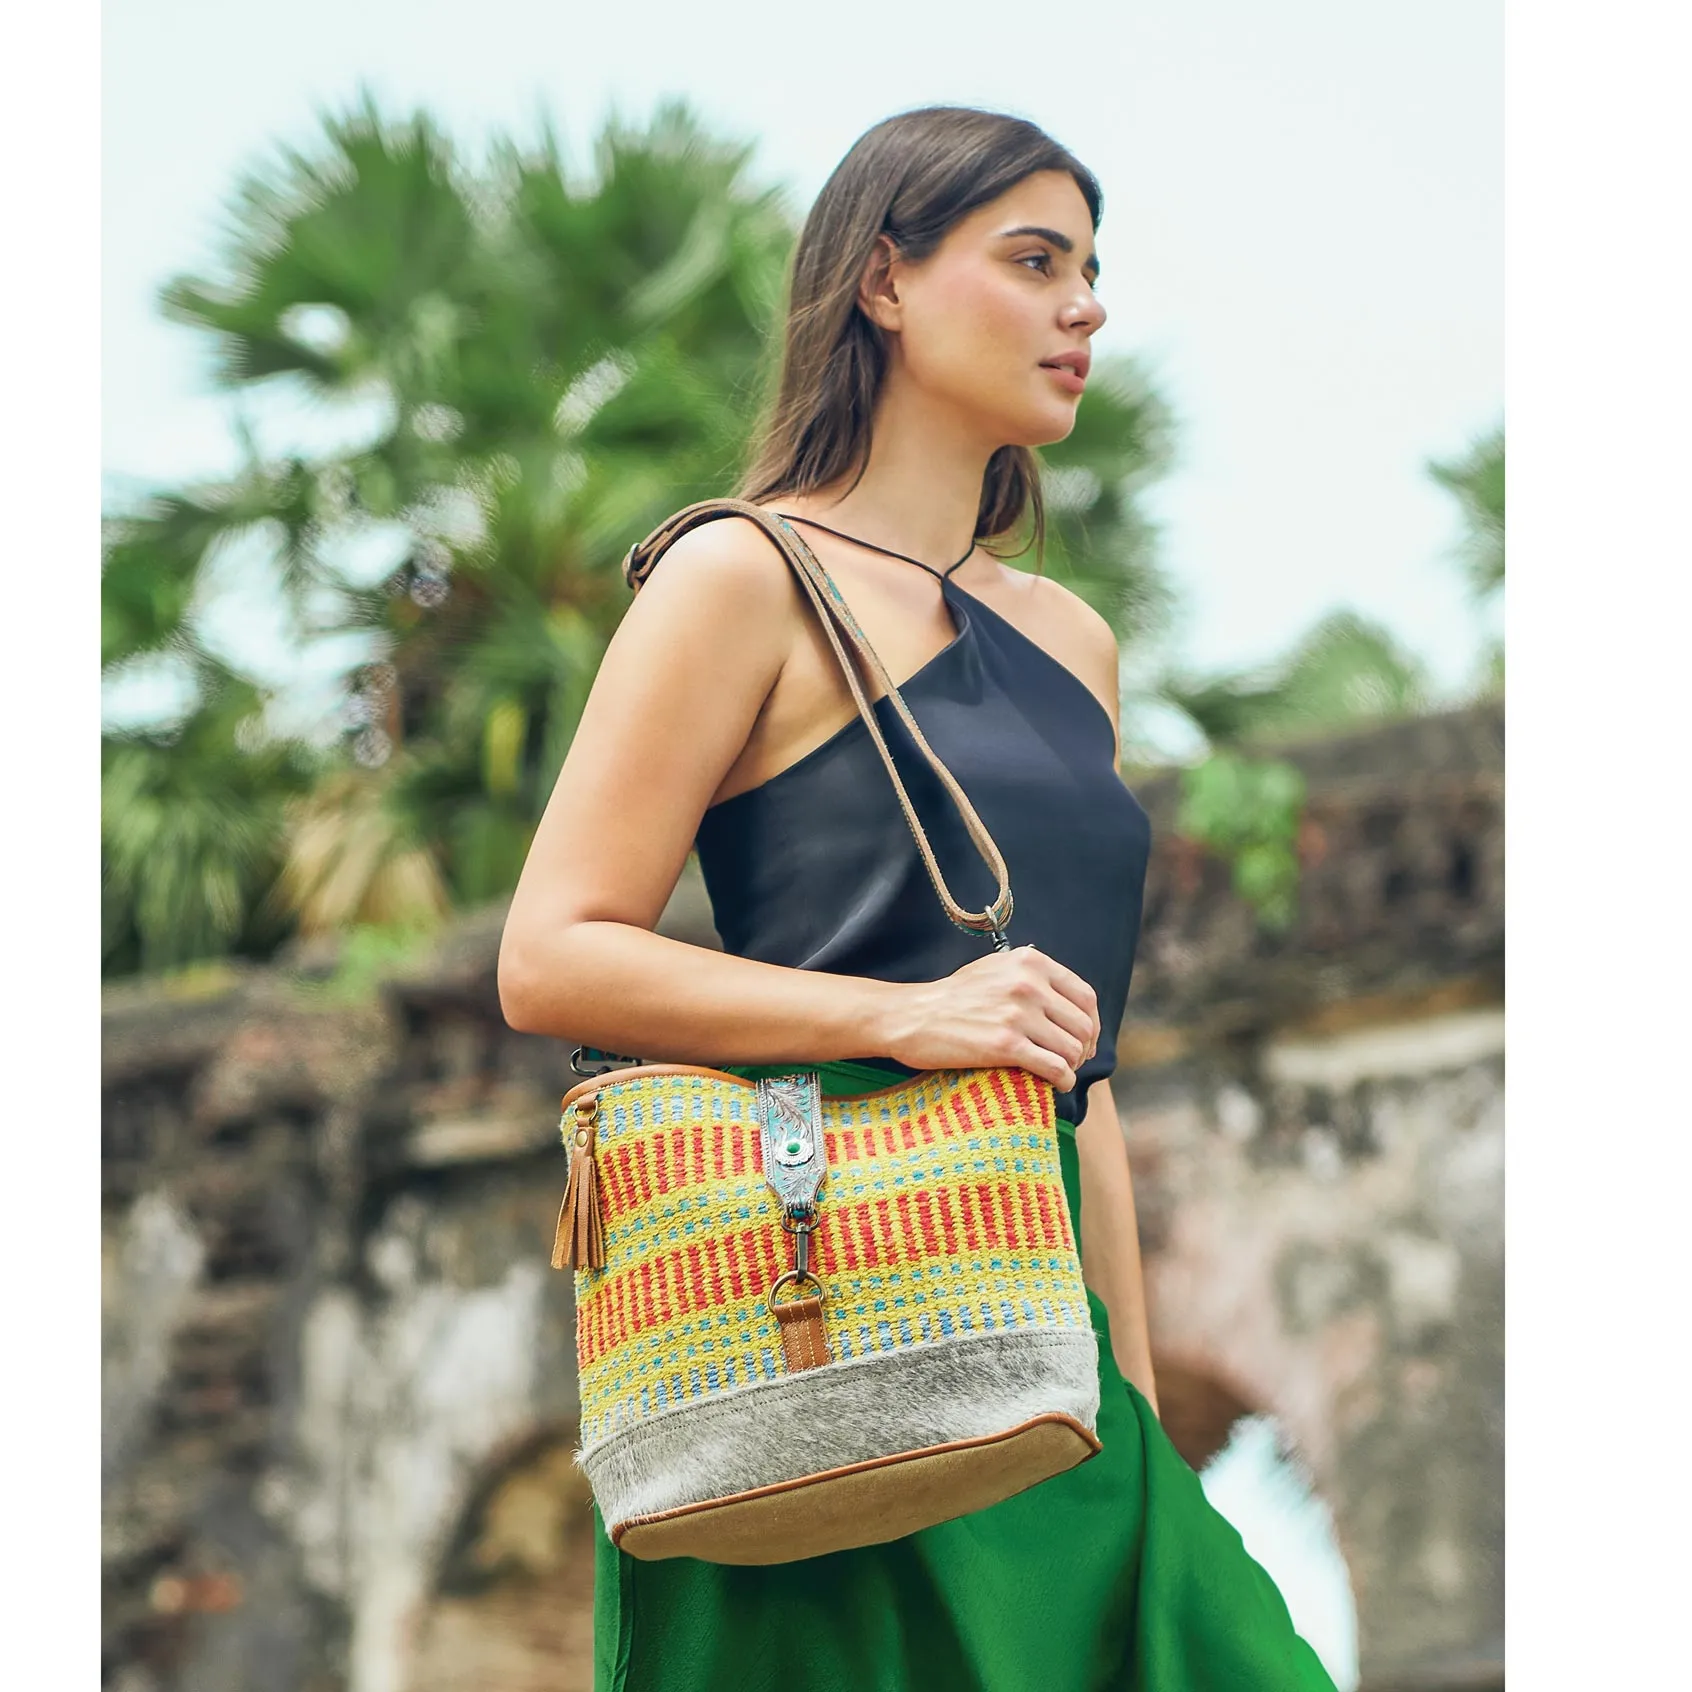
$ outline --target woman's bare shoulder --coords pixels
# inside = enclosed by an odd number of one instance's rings
[[[775,542],[754,519],[734,513],[727,513],[696,524],[669,544],[652,567],[642,587],[642,593],[662,578],[695,582],[707,579],[719,586],[742,584],[756,591],[760,583],[781,583],[790,571]]]
[[[1064,584],[1046,576],[1001,563],[1005,613],[1025,635],[1075,668],[1115,678],[1119,639],[1109,621],[1082,596]]]
[[[1117,643],[1116,633],[1106,618],[1090,603],[1073,589],[1050,577],[1030,574],[1028,578],[1033,601],[1041,615],[1051,620],[1053,627],[1063,629],[1069,637],[1089,647],[1095,652],[1114,651]]]
[[[784,655],[790,650],[803,613],[791,570],[775,542],[754,519],[728,513],[696,525],[671,542],[646,574],[624,621],[711,629],[734,638],[738,647],[750,643]]]
[[[652,566],[635,599],[656,596],[664,601],[709,604],[726,617],[751,614],[776,621],[789,631],[788,617],[798,611],[792,572],[774,542],[753,519],[729,513],[696,526],[671,542]]]

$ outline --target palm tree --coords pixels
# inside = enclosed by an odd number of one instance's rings
[[[1502,423],[1474,442],[1466,453],[1452,461],[1428,461],[1427,472],[1457,497],[1463,511],[1467,530],[1458,548],[1458,562],[1468,576],[1471,595],[1477,606],[1487,607],[1503,593],[1505,577],[1505,437]],[[1501,635],[1490,639],[1483,653],[1476,692],[1483,697],[1499,697],[1504,688],[1504,647]]]
[[[1426,467],[1429,475],[1459,499],[1467,524],[1467,533],[1459,551],[1475,600],[1485,602],[1504,587],[1505,573],[1505,437],[1502,423],[1478,438],[1460,458],[1444,461],[1430,460]]]
[[[340,424],[343,445],[267,456],[249,435],[245,468],[227,483],[176,492],[110,524],[105,571],[109,673],[164,659],[185,667],[194,701],[151,756],[187,758],[252,801],[240,871],[206,881],[207,912],[179,924],[192,953],[235,943],[234,908],[244,900],[248,925],[287,921],[310,933],[365,923],[425,925],[443,909],[510,891],[609,636],[629,601],[618,566],[629,543],[678,506],[729,486],[746,445],[747,421],[766,393],[795,221],[782,192],[750,181],[750,147],[709,136],[682,102],[662,106],[643,130],[607,123],[585,178],[574,178],[550,132],[531,150],[500,139],[473,169],[426,114],[389,123],[368,98],[326,122],[316,150],[286,149],[237,187],[215,265],[164,290],[164,309],[211,343],[216,381],[235,397],[290,390]],[[1145,641],[1167,602],[1133,494],[1163,462],[1168,414],[1129,361],[1101,371],[1082,426],[1052,453],[1050,569]],[[313,720],[280,681],[250,683],[243,752],[220,700],[235,677],[213,667],[201,629],[222,558],[257,546],[286,644],[341,653],[344,667]],[[130,788],[111,787],[113,842],[126,827]],[[182,870],[176,901],[192,899],[193,873]],[[112,880],[118,908],[136,884]]]
[[[1343,608],[1324,617],[1283,656],[1262,668],[1202,675],[1171,671],[1164,681],[1166,697],[1189,717],[1212,747],[1232,748],[1305,738],[1372,721],[1403,718],[1429,709],[1430,689],[1425,666],[1383,626]]]
[[[102,959],[107,973],[155,972],[234,952],[265,953],[283,932],[264,899],[281,866],[284,808],[290,796],[305,791],[310,772],[297,747],[277,742],[255,746],[252,729],[264,707],[252,685],[206,661],[199,666],[200,701],[186,719],[153,731],[108,733],[102,750]]]

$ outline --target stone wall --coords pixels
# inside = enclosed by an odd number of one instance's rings
[[[360,1003],[336,997],[323,957],[108,992],[104,1028],[105,1683],[126,1692],[441,1692],[458,1687],[565,1692],[590,1685],[590,1517],[569,1453],[576,1409],[570,1283],[545,1265],[563,1174],[555,1102],[570,1082],[567,1044],[511,1033],[499,1017],[493,978],[501,911],[462,920],[431,953]],[[1244,1410],[1274,1413],[1334,1514],[1357,1594],[1367,1688],[1502,1684],[1502,721],[1480,710],[1294,750],[1311,783],[1301,920],[1287,936],[1265,937],[1227,889],[1225,870],[1172,835],[1173,782],[1137,784],[1158,830],[1145,937],[1115,1082],[1135,1171],[1166,1425],[1189,1460],[1201,1464]],[[676,937],[715,945],[698,879],[689,871],[660,925]]]

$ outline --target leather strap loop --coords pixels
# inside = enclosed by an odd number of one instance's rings
[[[789,1375],[825,1365],[834,1361],[827,1338],[820,1295],[811,1295],[773,1305],[783,1349],[785,1370]]]
[[[951,922],[967,931],[988,934],[1000,950],[1009,946],[1004,934],[1014,907],[1005,859],[956,779],[934,752],[829,574],[797,531],[777,515],[742,499],[718,498],[696,502],[679,510],[626,552],[621,569],[631,589],[637,592],[669,545],[696,525],[723,515],[740,515],[757,523],[774,542],[798,578],[820,618],[859,711],[886,768],[932,884]],[[859,663],[881,685],[909,733],[953,801],[975,847],[999,885],[993,900],[978,913],[965,909],[952,896],[883,735],[859,673]],[[858,662],[854,662],[842,640],[842,630]]]

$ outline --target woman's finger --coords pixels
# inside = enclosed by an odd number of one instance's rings
[[[1061,1056],[1040,1045],[1032,1039],[1028,1039],[1011,1061],[1048,1080],[1060,1092],[1072,1091],[1076,1084],[1076,1074]]]
[[[1045,1006],[1046,1019],[1055,1032],[1074,1040],[1076,1046],[1075,1062],[1085,1061],[1096,1045],[1094,1017],[1054,990],[1047,998]]]
[[[1100,1031],[1095,992],[1087,982],[1075,972],[1051,959],[1042,958],[1049,970],[1049,980],[1054,994],[1048,1013],[1059,1025],[1073,1032],[1090,1048],[1095,1048]]]

